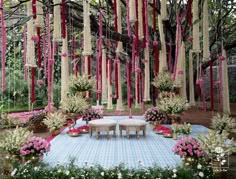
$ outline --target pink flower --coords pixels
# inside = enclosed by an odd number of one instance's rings
[[[193,37],[188,37],[188,41],[192,43],[193,39]]]
[[[178,70],[178,74],[181,75],[183,75],[183,70]]]
[[[40,85],[44,84],[44,81],[42,80],[37,80],[37,84]]]
[[[36,35],[34,36],[32,36],[31,39],[32,41],[37,42],[39,41],[39,37]]]
[[[65,52],[60,55],[63,57],[67,57],[67,53]]]
[[[223,61],[227,58],[226,57],[222,55],[219,55],[218,58],[218,60]]]

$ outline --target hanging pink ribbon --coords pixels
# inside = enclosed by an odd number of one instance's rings
[[[0,3],[1,3],[0,5],[1,11],[0,9],[1,14],[0,17],[1,19],[2,41],[1,49],[2,51],[1,55],[2,61],[1,60],[2,66],[2,92],[5,91],[6,87],[6,46],[7,42],[6,35],[6,29],[4,17],[4,11],[3,6],[4,8],[3,0],[1,0]]]
[[[135,36],[133,36],[132,49],[132,72],[136,71],[135,70],[135,53],[136,41]]]
[[[33,19],[36,19],[37,17],[37,13],[36,4],[36,0],[32,0],[32,9]]]
[[[188,0],[187,11],[187,16],[188,20],[187,18],[188,24],[190,27],[192,24],[192,0]]]
[[[116,99],[119,99],[119,90],[118,83],[119,85],[118,79],[119,81],[118,74],[118,66],[119,60],[117,54],[116,57],[114,64],[115,66],[115,83],[116,95]]]
[[[88,75],[89,75],[88,77],[90,80],[91,76],[91,56],[89,55],[87,56],[88,66]],[[91,96],[91,89],[88,93],[88,97],[91,98],[92,94]]]
[[[50,113],[51,109],[51,98],[52,84],[53,81],[52,80],[53,75],[52,70],[53,72],[53,66],[54,60],[52,59],[48,59],[48,110]]]
[[[214,110],[214,86],[213,71],[213,61],[211,58],[210,63],[210,90],[211,104],[211,110]]]
[[[44,35],[43,38],[43,49],[44,63],[44,75],[46,79],[47,77],[47,59],[46,61],[47,57],[47,46],[46,39],[46,35]]]
[[[204,76],[204,72],[202,68],[202,65],[201,67],[201,76],[202,82],[200,84],[201,86],[202,96],[203,110],[206,111],[206,98],[205,87]]]
[[[35,28],[37,29],[37,35],[39,40],[38,40],[37,44],[37,48],[38,62],[38,68],[41,68],[42,64],[41,66],[42,60],[41,53],[40,38],[41,37],[40,32],[40,27]]]
[[[35,99],[35,78],[36,68],[35,67],[31,67],[31,98],[30,99],[31,103],[34,103]]]
[[[27,81],[27,77],[28,73],[26,65],[26,60],[27,62],[26,58],[27,44],[27,29],[26,25],[24,25],[23,36],[23,46],[24,50],[23,54],[24,64],[24,80]]]

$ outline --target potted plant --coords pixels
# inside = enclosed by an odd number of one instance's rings
[[[209,161],[212,166],[214,172],[217,172],[225,165],[229,155],[236,151],[236,148],[235,143],[233,139],[229,139],[229,134],[227,131],[223,130],[221,134],[218,132],[210,129],[207,135],[203,134],[199,135],[198,138],[201,143],[201,145],[204,150],[207,154],[208,158]]]
[[[59,112],[54,112],[56,113],[48,113],[46,117],[43,121],[47,126],[52,134],[52,135],[56,135],[60,133],[60,129],[62,128],[64,124],[66,119],[64,115],[63,114]]]
[[[85,92],[94,88],[96,83],[95,77],[90,77],[89,75],[85,74],[81,75],[77,75],[79,76],[74,75],[70,76],[69,83],[69,87],[71,94],[76,94],[78,92]]]
[[[153,84],[159,91],[160,92],[164,92],[162,91],[169,92],[172,90],[173,86],[173,81],[171,75],[172,74],[167,71],[169,70],[164,70],[161,72],[156,76],[154,78],[152,82],[152,86]]]
[[[23,158],[26,161],[31,160],[31,161],[36,163],[42,156],[43,158],[43,154],[49,152],[50,148],[50,143],[48,142],[44,139],[40,137],[32,136],[20,149],[20,154]]]
[[[2,150],[7,152],[14,158],[20,159],[20,152],[19,150],[24,144],[32,135],[32,134],[28,129],[19,127],[18,126],[12,131],[7,131],[4,137],[5,138],[1,138],[0,145],[0,147]]]
[[[201,145],[195,138],[189,137],[185,137],[177,141],[177,142],[174,147],[173,152],[178,155],[183,159],[185,165],[193,165],[201,158],[205,156],[205,152],[204,151],[201,147]]]
[[[188,104],[186,100],[179,96],[171,96],[173,97],[163,98],[159,101],[158,106],[161,112],[165,113],[168,117],[172,118],[172,123],[176,121],[175,120],[183,111],[187,109],[189,105]]]
[[[155,126],[154,127],[158,125],[159,124],[161,124],[159,123],[165,119],[165,118],[163,114],[164,113],[161,113],[157,107],[151,107],[149,108],[145,111],[144,118],[147,122],[151,122],[149,123]]]
[[[227,132],[235,132],[236,122],[234,118],[228,117],[230,116],[226,114],[225,113],[222,117],[219,113],[214,116],[213,117],[211,120],[211,127],[220,134],[225,130]]]
[[[83,114],[82,120],[87,122],[86,123],[87,125],[89,121],[97,119],[101,119],[102,117],[101,113],[97,110],[92,108],[90,108],[86,110]]]
[[[89,108],[89,105],[87,101],[82,97],[78,95],[68,95],[66,99],[64,99],[61,103],[61,109],[68,114],[76,114],[74,113],[78,114],[82,114],[85,110]]]

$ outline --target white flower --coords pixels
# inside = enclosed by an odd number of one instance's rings
[[[68,170],[64,173],[67,175],[71,174],[70,173],[70,171]]]
[[[16,168],[11,172],[11,176],[14,176],[16,174],[17,170]]]
[[[71,179],[74,179],[74,177],[71,177]]]
[[[122,179],[122,174],[120,172],[118,174],[117,173],[118,179]]]
[[[101,172],[101,176],[104,176],[104,172]]]
[[[202,177],[204,177],[204,173],[203,172],[199,172],[199,176]]]
[[[173,169],[173,173],[176,173],[178,171],[175,169]]]
[[[61,169],[60,169],[56,172],[61,173]]]
[[[224,151],[222,147],[216,147],[215,150],[215,152],[219,154],[223,152]]]
[[[38,167],[34,167],[34,170],[37,171],[38,171]]]
[[[174,173],[172,177],[172,178],[176,178],[178,176]]]
[[[198,164],[197,167],[197,169],[202,169],[202,165],[200,164]]]

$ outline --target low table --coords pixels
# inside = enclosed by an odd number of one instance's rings
[[[124,130],[126,131],[126,135],[128,139],[130,137],[129,134],[130,131],[135,131],[136,133],[136,137],[139,138],[139,131],[143,131],[143,135],[145,138],[146,134],[146,127],[147,123],[146,122],[142,120],[130,119],[125,119],[127,120],[123,120],[119,121],[119,124],[120,136],[122,136],[122,131]]]
[[[98,120],[93,120],[89,122],[89,132],[91,137],[94,130],[95,132],[96,130],[96,137],[98,140],[100,133],[100,132],[104,131],[107,132],[107,138],[109,138],[110,137],[109,132],[112,131],[113,131],[113,134],[115,137],[116,133],[116,126],[117,122],[115,120],[107,119],[96,119]]]

